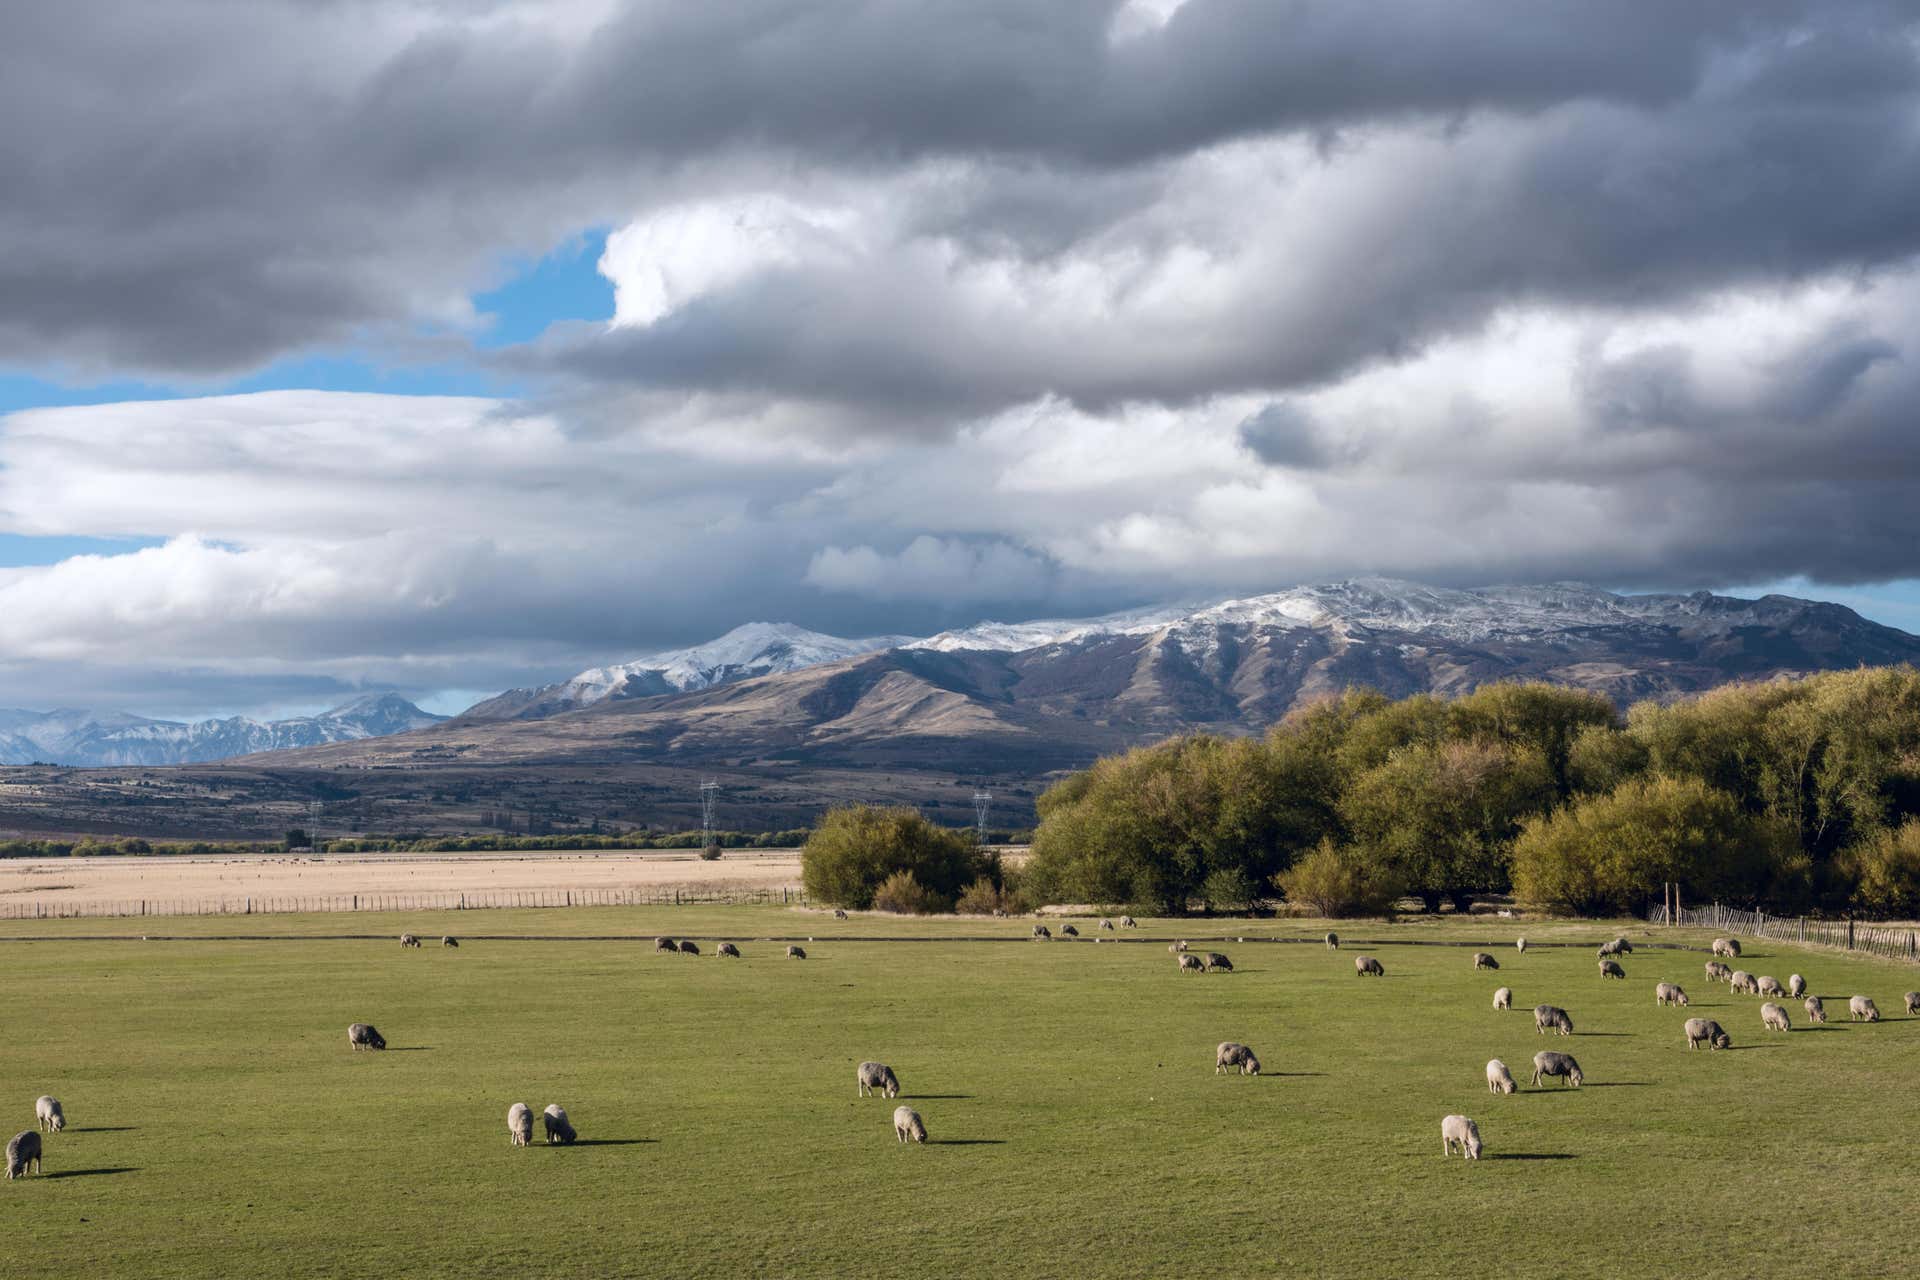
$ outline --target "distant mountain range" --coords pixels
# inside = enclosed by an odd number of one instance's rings
[[[52,763],[76,766],[160,765],[209,762],[237,756],[389,735],[424,728],[446,719],[425,712],[397,694],[369,694],[316,716],[264,722],[238,716],[187,723],[149,719],[124,713],[66,709],[44,712],[0,708],[0,764]]]
[[[749,624],[708,645],[587,672],[559,685],[502,694],[441,725],[391,738],[315,747],[284,759],[304,766],[684,763],[704,767],[846,766],[867,769],[1044,772],[1083,764],[1099,754],[1184,731],[1257,732],[1304,702],[1361,683],[1395,696],[1424,691],[1456,694],[1498,679],[1540,679],[1602,691],[1620,703],[1696,692],[1728,681],[1894,662],[1920,662],[1920,638],[1868,621],[1842,606],[1776,596],[1747,600],[1709,594],[1624,596],[1573,583],[1454,591],[1387,579],[1363,579],[1193,606],[1142,609],[1095,618],[979,625],[923,639],[845,640],[783,625]]]

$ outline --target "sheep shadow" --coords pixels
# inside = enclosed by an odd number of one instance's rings
[[[1570,1160],[1578,1157],[1572,1153],[1492,1153],[1483,1158],[1494,1160],[1544,1161],[1551,1160]]]
[[[1844,1031],[1848,1029],[1845,1025],[1819,1024],[1804,1024],[1793,1029],[1797,1032],[1819,1032]]]
[[[1262,1072],[1263,1078],[1291,1078],[1324,1077],[1326,1073],[1314,1071],[1292,1072],[1274,1071],[1276,1072]]]
[[[1638,1087],[1651,1087],[1649,1082],[1587,1082],[1581,1087],[1588,1088]]]
[[[384,1051],[389,1053],[406,1052],[432,1051],[434,1046],[394,1046]]]
[[[70,1132],[79,1133],[104,1133],[137,1131],[139,1126],[90,1126],[88,1127],[73,1127]]]
[[[900,1094],[901,1100],[972,1100],[976,1095],[958,1094]]]
[[[1775,1043],[1763,1043],[1761,1044],[1750,1044],[1734,1046],[1728,1046],[1725,1052],[1736,1052],[1778,1048],[1783,1046]]]
[[[542,1145],[563,1146],[569,1145],[581,1147],[594,1146],[616,1146],[657,1144],[659,1140],[642,1138],[624,1139],[602,1139],[576,1139],[572,1144],[544,1144]]]
[[[1006,1140],[992,1139],[928,1139],[928,1145],[1004,1145]]]
[[[130,1172],[140,1172],[140,1167],[103,1167],[99,1168],[57,1171],[45,1174],[46,1178],[52,1179],[97,1176],[106,1176]]]
[[[1576,1032],[1577,1036],[1585,1038],[1595,1037],[1614,1038],[1629,1038],[1633,1033],[1603,1032]]]

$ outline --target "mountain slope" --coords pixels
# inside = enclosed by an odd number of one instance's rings
[[[315,716],[268,722],[239,717],[185,723],[147,719],[119,712],[98,713],[68,708],[45,713],[0,708],[0,763],[17,764],[37,761],[82,766],[155,765],[210,762],[236,756],[403,733],[438,723],[445,718],[427,713],[396,694],[369,694]]]
[[[528,689],[512,689],[468,708],[460,718],[480,720],[528,719],[539,718],[609,700],[629,699],[696,690],[753,677],[795,670],[903,644],[909,637],[889,636],[849,640],[814,632],[793,625],[756,622],[737,627],[716,640],[700,646],[656,653],[619,665],[589,669],[564,682]]]
[[[1540,679],[1601,691],[1621,703],[1693,692],[1733,680],[1891,662],[1920,662],[1920,638],[1867,621],[1839,606],[1772,596],[1754,602],[1710,595],[1618,596],[1571,584],[1460,592],[1371,579],[1224,602],[1192,610],[1137,611],[1108,618],[978,628],[788,671],[648,697],[624,696],[534,720],[461,719],[392,738],[316,748],[275,759],[309,766],[467,764],[671,763],[729,768],[797,765],[919,770],[1041,772],[1083,764],[1097,755],[1188,730],[1258,732],[1304,702],[1362,683],[1394,696],[1429,690],[1453,695],[1499,679]]]

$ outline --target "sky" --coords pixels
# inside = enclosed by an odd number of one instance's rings
[[[1071,615],[1376,574],[1454,586],[1573,579],[1618,589],[1789,591],[1920,631],[1920,23],[1910,5],[1839,0],[1530,0],[1049,0],[735,0],[727,5],[525,0],[65,0],[0,15],[0,706],[108,706],[164,716],[311,711],[366,689],[399,689],[436,709],[771,619],[844,635],[926,633],[979,620]]]

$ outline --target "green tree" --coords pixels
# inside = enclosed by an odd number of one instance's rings
[[[1839,860],[1839,869],[1850,883],[1852,900],[1866,913],[1884,918],[1912,918],[1920,913],[1920,818],[1909,818],[1893,829],[1882,828],[1843,852]]]
[[[1289,902],[1308,908],[1315,915],[1326,917],[1388,914],[1403,891],[1389,869],[1327,839],[1276,877],[1274,883]]]
[[[966,886],[986,872],[985,862],[967,834],[936,826],[911,808],[858,805],[831,809],[809,836],[802,852],[802,878],[807,893],[819,901],[853,909],[865,909],[873,904],[875,893],[889,876],[907,871],[924,890],[950,903]]]

